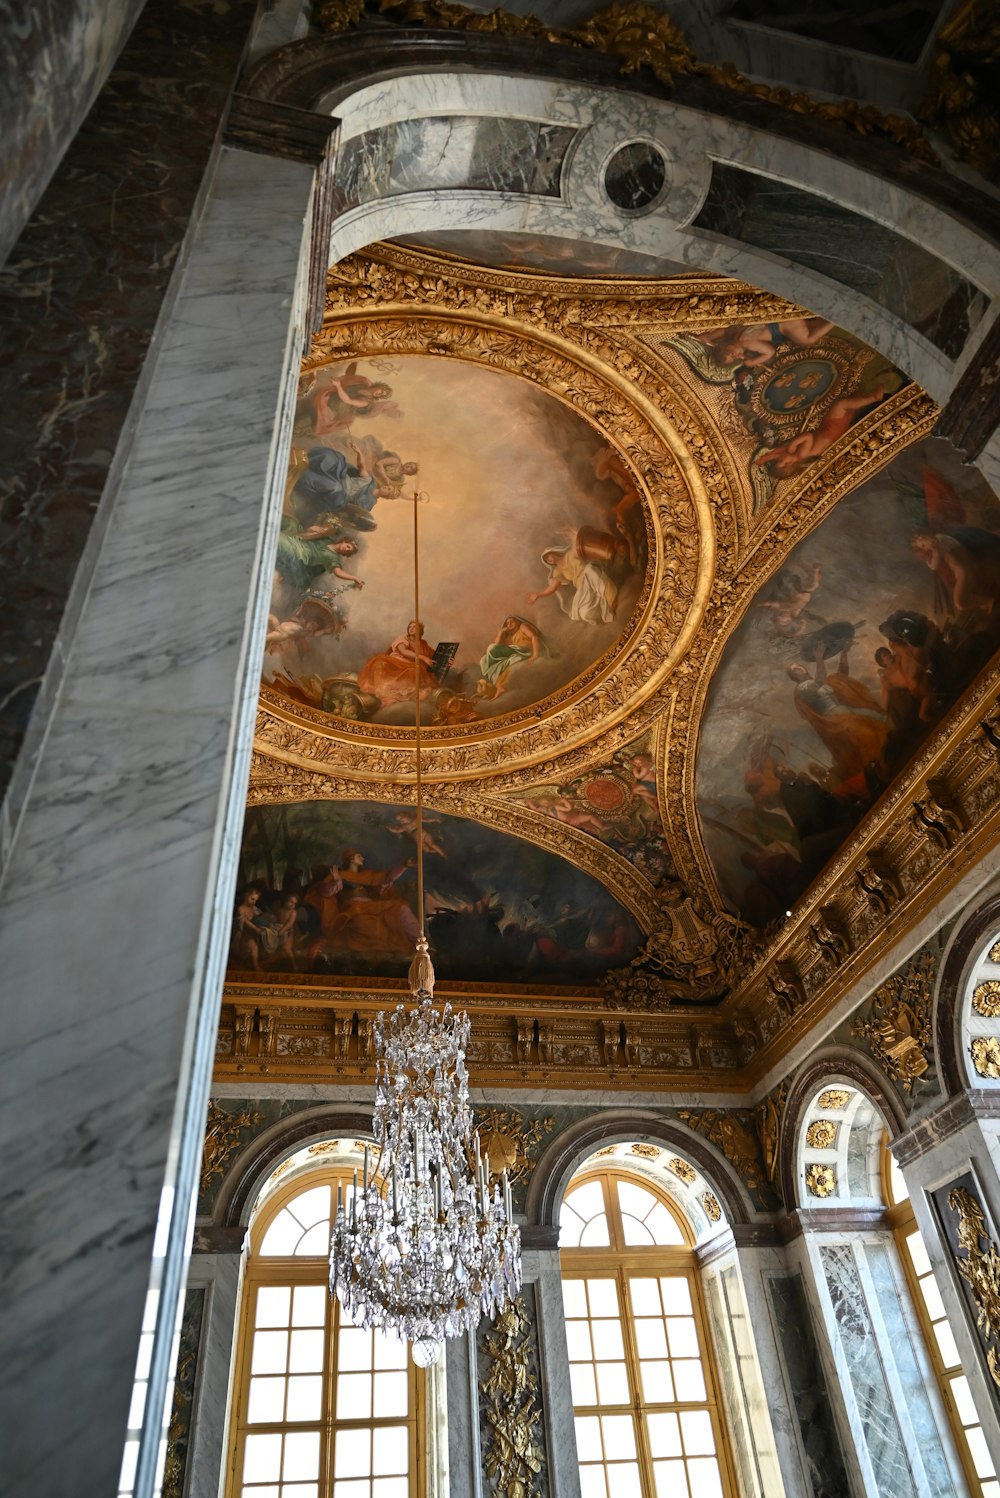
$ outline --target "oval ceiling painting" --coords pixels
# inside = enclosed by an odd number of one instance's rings
[[[416,814],[414,806],[315,801],[247,810],[229,964],[237,970],[404,976],[417,937]],[[597,880],[556,855],[520,839],[463,818],[425,810],[423,835],[427,932],[438,978],[455,981],[596,985],[607,970],[629,962],[643,941],[634,919]]]
[[[732,908],[757,928],[782,919],[1000,646],[1000,504],[982,478],[946,442],[928,439],[903,454],[847,497],[790,555],[784,568],[763,588],[734,634],[712,682],[700,736],[697,767],[698,808],[704,840],[724,896]]]
[[[422,721],[432,725],[472,724],[537,704],[571,683],[626,634],[642,590],[647,562],[645,516],[640,496],[621,458],[582,417],[542,389],[513,375],[449,358],[403,355],[329,363],[302,376],[277,560],[263,679],[283,697],[340,718],[386,725],[412,725],[418,699]],[[419,525],[421,622],[413,621],[414,511]]]

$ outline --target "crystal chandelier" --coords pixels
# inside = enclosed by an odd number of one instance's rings
[[[367,1146],[360,1190],[356,1171],[347,1203],[339,1187],[330,1254],[330,1286],[354,1324],[388,1330],[411,1343],[414,1362],[425,1367],[437,1360],[444,1340],[475,1328],[482,1314],[495,1315],[515,1299],[521,1286],[520,1228],[514,1223],[508,1174],[490,1185],[489,1158],[482,1155],[469,1100],[465,1054],[470,1032],[468,1015],[433,1007],[434,974],[424,930],[420,651],[415,652],[416,833],[419,934],[408,980],[416,1006],[407,1014],[401,1003],[388,1020],[379,1012],[372,1031],[377,1065],[373,1133],[379,1153],[374,1171]],[[414,495],[414,615],[419,621],[418,504]]]

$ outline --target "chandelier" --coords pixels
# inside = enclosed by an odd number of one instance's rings
[[[434,973],[424,929],[420,650],[415,651],[416,838],[419,934],[408,980],[415,1005],[408,1014],[401,1003],[388,1019],[380,1011],[373,1027],[376,1085],[373,1131],[378,1153],[374,1171],[367,1146],[360,1189],[356,1172],[346,1202],[339,1187],[330,1251],[330,1287],[355,1325],[390,1331],[411,1343],[413,1361],[424,1368],[437,1360],[444,1340],[475,1328],[483,1314],[495,1315],[516,1299],[521,1283],[520,1231],[514,1221],[508,1174],[491,1183],[488,1156],[483,1156],[469,1101],[465,1055],[470,1033],[469,1016],[433,1006]],[[414,616],[419,622],[418,503],[414,495]]]

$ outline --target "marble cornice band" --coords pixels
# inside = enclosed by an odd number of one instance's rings
[[[205,1254],[238,1256],[242,1254],[248,1230],[241,1225],[229,1226],[220,1226],[213,1224],[195,1226],[191,1249],[192,1255]]]
[[[623,76],[618,57],[537,40],[481,33],[383,26],[376,29],[307,38],[267,54],[241,81],[241,93],[304,109],[331,108],[359,88],[388,78],[428,72],[490,72],[560,80],[668,100],[829,153],[842,161],[919,195],[1000,244],[1000,202],[987,194],[970,191],[968,185],[942,168],[911,156],[894,144],[854,133],[820,117],[737,93],[707,79],[686,76],[669,89],[645,67]]]
[[[1000,1119],[1000,1092],[976,1088],[951,1098],[933,1113],[922,1119],[892,1144],[892,1150],[900,1166],[904,1167],[921,1158],[938,1145],[970,1124],[980,1120]]]
[[[819,1208],[796,1208],[775,1222],[777,1241],[784,1247],[805,1233],[854,1233],[878,1231],[887,1231],[884,1208],[878,1207],[844,1206]]]

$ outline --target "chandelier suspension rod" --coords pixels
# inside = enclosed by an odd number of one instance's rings
[[[415,490],[413,505],[414,593],[414,616],[417,628],[417,634],[414,645],[415,707],[416,815],[417,867],[417,887],[419,934],[422,939],[425,934],[425,916],[423,850],[423,821],[420,684],[421,647],[422,637],[420,606],[419,563],[419,496]]]

